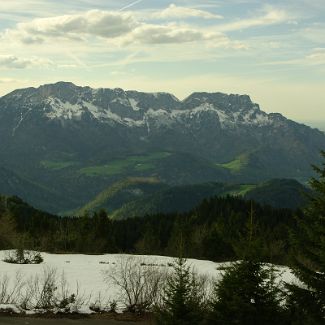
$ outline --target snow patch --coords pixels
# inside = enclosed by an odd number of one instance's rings
[[[23,312],[22,309],[18,308],[16,305],[12,304],[0,304],[0,312],[7,312],[17,314],[21,314]]]
[[[138,111],[142,109],[136,105],[138,105],[138,101],[133,98],[129,98],[128,101],[129,99],[129,103],[134,111]]]
[[[81,116],[84,112],[85,111],[81,104],[72,104],[68,101],[64,102],[57,98],[49,97],[46,102],[46,103],[50,105],[51,109],[46,113],[46,116],[51,119],[57,119],[61,118],[66,119],[80,118]]]
[[[85,299],[83,304],[70,304],[67,312],[92,313],[89,307],[98,303],[98,297],[101,297],[102,302],[117,301],[120,294],[120,289],[112,284],[105,283],[104,278],[105,271],[110,272],[117,268],[122,258],[133,258],[135,262],[144,267],[151,265],[159,270],[171,271],[171,265],[175,259],[171,257],[159,256],[113,254],[97,255],[65,254],[58,255],[54,254],[42,253],[44,260],[43,264],[31,265],[25,265],[9,264],[2,261],[9,251],[0,251],[0,283],[7,275],[9,278],[9,283],[12,287],[14,283],[15,277],[18,273],[22,275],[25,282],[37,275],[41,277],[45,269],[55,269],[58,276],[64,274],[66,280],[69,285],[69,292],[74,293],[78,291],[82,294]],[[215,280],[221,280],[225,267],[231,266],[231,263],[217,263],[205,260],[188,259],[188,265],[199,275],[203,275]],[[278,281],[282,280],[287,283],[291,283],[296,282],[296,279],[288,267],[275,267],[279,272]],[[8,311],[18,313],[23,311],[12,303],[0,305],[0,311]],[[33,314],[33,310],[28,312]]]

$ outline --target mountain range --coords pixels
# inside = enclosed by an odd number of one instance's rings
[[[38,208],[54,213],[76,210],[86,205],[106,189],[116,183],[131,178],[150,178],[169,187],[212,182],[247,184],[264,182],[273,178],[291,178],[305,183],[312,175],[311,164],[320,163],[319,151],[325,148],[325,133],[287,119],[279,113],[267,114],[246,95],[229,95],[221,93],[194,93],[182,101],[167,93],[146,93],[116,89],[93,89],[89,87],[79,87],[71,83],[60,82],[39,87],[16,90],[0,99],[0,193],[18,195]]]

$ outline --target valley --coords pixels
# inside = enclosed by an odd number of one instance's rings
[[[182,101],[167,93],[146,93],[116,89],[81,87],[64,81],[39,87],[17,90],[0,98],[0,135],[2,140],[0,144],[0,193],[20,196],[38,208],[57,214],[62,214],[105,206],[93,203],[118,182],[125,182],[130,178],[153,179],[163,187],[202,185],[209,183],[223,183],[230,191],[207,191],[203,198],[230,193],[243,194],[247,190],[232,190],[230,186],[257,186],[272,179],[294,179],[305,185],[313,173],[311,165],[320,161],[320,151],[325,145],[325,133],[289,120],[279,114],[267,114],[246,95],[229,95],[221,93],[194,93]],[[139,193],[138,199],[144,199],[145,195],[141,197],[141,188],[133,189]],[[119,208],[129,203],[121,198]],[[115,215],[121,213],[109,208],[109,202],[106,206]]]

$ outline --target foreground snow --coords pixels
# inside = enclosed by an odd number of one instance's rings
[[[161,270],[170,270],[173,262],[175,258],[157,256],[124,255],[118,254],[96,255],[64,254],[60,255],[55,254],[41,253],[44,260],[43,264],[35,265],[25,265],[9,264],[2,261],[8,253],[7,251],[0,251],[0,284],[2,279],[7,276],[10,280],[10,285],[13,285],[15,277],[19,274],[26,280],[31,279],[37,275],[41,277],[45,269],[55,269],[58,277],[64,276],[69,287],[69,292],[76,293],[83,298],[83,304],[71,310],[82,313],[91,313],[89,306],[99,302],[106,303],[118,300],[120,289],[111,285],[105,284],[104,275],[105,272],[112,272],[119,264],[122,259],[132,257],[136,262],[144,267],[149,264],[154,267]],[[203,275],[216,280],[221,278],[225,267],[230,263],[216,263],[208,261],[189,259],[188,263],[199,275]],[[279,272],[279,281],[283,281],[289,283],[296,281],[293,275],[287,267],[276,267]],[[22,310],[14,305],[2,305],[0,300],[0,310],[10,310],[15,313],[20,313]]]

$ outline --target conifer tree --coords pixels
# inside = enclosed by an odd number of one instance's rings
[[[181,232],[178,246],[179,256],[175,261],[173,265],[173,273],[168,276],[165,288],[163,287],[162,304],[158,309],[156,315],[158,325],[194,325],[201,324],[203,317],[202,311],[203,291],[196,275],[187,264],[187,260],[183,258],[184,250],[184,245],[183,236]]]
[[[304,285],[290,285],[291,295],[289,301],[289,306],[297,324],[325,324],[325,163],[320,167],[312,166],[318,175],[318,178],[312,178],[310,184],[313,191],[309,198],[309,203],[303,216],[298,219],[298,226],[292,237],[294,264],[293,269],[294,273],[297,277]],[[321,155],[325,158],[324,150]]]
[[[285,316],[281,304],[282,295],[275,282],[276,275],[273,268],[263,264],[259,260],[259,255],[254,235],[256,230],[253,219],[253,209],[251,209],[246,235],[246,241],[242,251],[242,261],[235,263],[227,269],[221,281],[215,284],[211,306],[211,311],[208,315],[206,323],[210,325],[237,324],[247,325],[256,324],[285,324]]]
[[[157,313],[157,323],[161,325],[193,325],[200,324],[203,318],[201,311],[201,297],[200,290],[195,274],[191,272],[190,268],[187,264],[186,259],[179,257],[174,264],[173,267],[174,274],[168,278],[166,287],[164,290],[162,306],[159,309]]]

